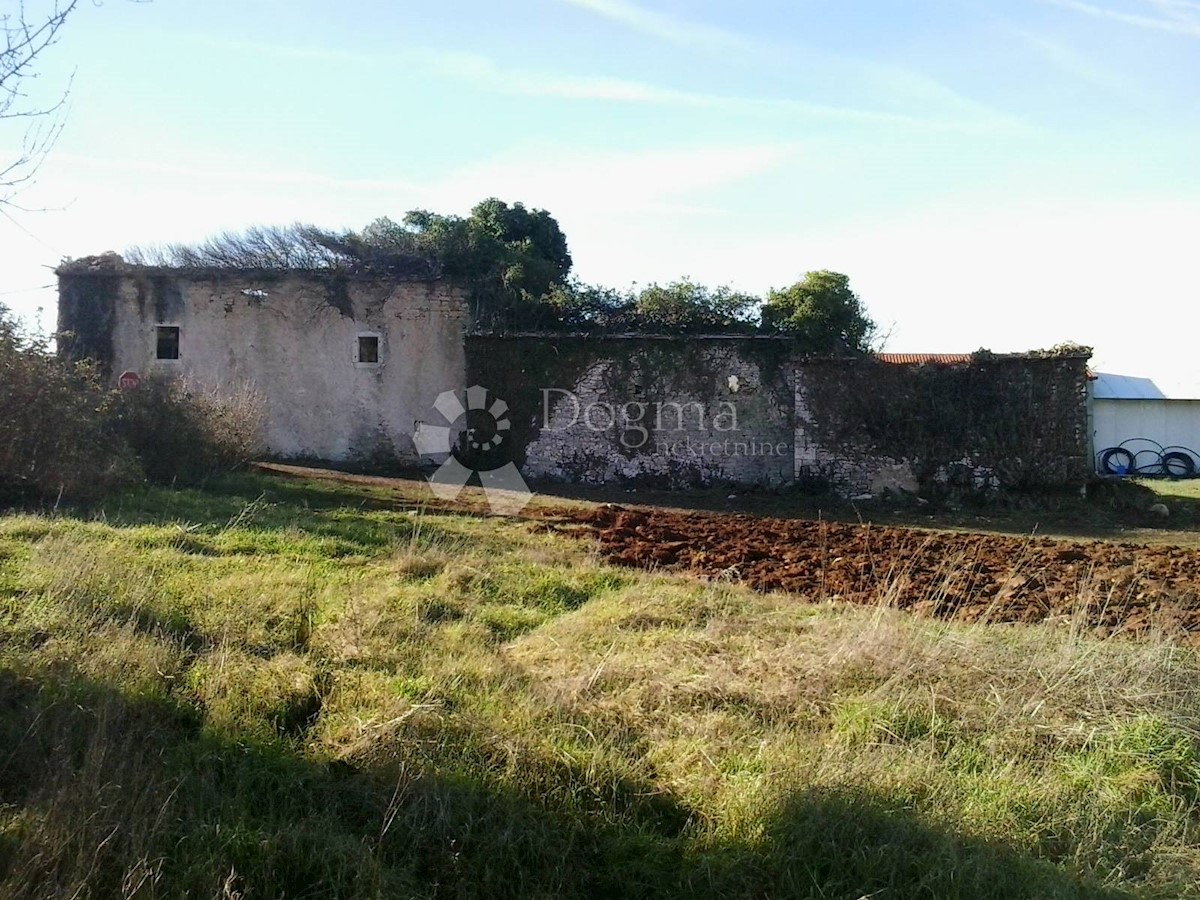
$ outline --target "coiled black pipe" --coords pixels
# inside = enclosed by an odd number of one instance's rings
[[[1189,448],[1179,445],[1164,446],[1149,438],[1131,438],[1114,447],[1107,448],[1097,453],[1097,469],[1101,474],[1135,477],[1156,477],[1187,478],[1196,477],[1198,473],[1197,460],[1200,456]]]

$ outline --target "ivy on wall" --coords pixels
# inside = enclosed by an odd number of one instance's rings
[[[909,462],[919,483],[928,484],[953,478],[955,468],[976,467],[989,469],[1005,487],[1021,489],[1079,483],[1089,472],[1086,398],[1087,356],[1069,353],[998,356],[980,352],[965,364],[895,365],[871,358],[852,360],[808,360],[800,363],[797,377],[809,416],[803,424],[824,448]]]
[[[936,485],[972,489],[971,471],[985,468],[1006,488],[1024,489],[1079,484],[1090,472],[1086,399],[1088,349],[1070,346],[1049,351],[1007,356],[978,352],[965,364],[896,365],[872,357],[836,358],[801,356],[788,341],[627,338],[609,339],[580,336],[545,335],[537,336],[469,336],[466,343],[470,382],[482,384],[511,404],[516,463],[524,463],[524,449],[538,439],[543,387],[573,388],[596,364],[604,364],[603,393],[617,403],[689,396],[716,401],[724,398],[714,348],[719,348],[754,366],[762,375],[761,416],[783,415],[804,429],[829,459],[853,465],[882,459],[908,463],[922,490]],[[796,386],[801,394],[802,409],[795,409]],[[631,452],[614,441],[612,453]]]

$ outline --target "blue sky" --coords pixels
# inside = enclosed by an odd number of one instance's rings
[[[49,211],[0,217],[0,300],[29,318],[54,304],[49,270],[59,259],[262,224],[304,221],[341,228],[415,208],[462,213],[488,195],[547,209],[559,219],[583,279],[620,287],[685,277],[762,293],[820,267],[845,272],[898,351],[1023,350],[1070,340],[1094,345],[1099,368],[1200,388],[1192,347],[1200,322],[1195,265],[1200,232],[1200,2],[1178,0],[865,0],[854,2],[623,0],[378,2],[109,0],[81,4],[30,86],[34,99],[55,97],[75,73],[66,130],[21,203]],[[0,122],[0,155],[10,159],[21,132]],[[31,16],[46,2],[26,0]]]

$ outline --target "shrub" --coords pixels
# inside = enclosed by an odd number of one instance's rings
[[[194,483],[245,464],[263,451],[263,405],[260,396],[245,385],[219,390],[161,378],[148,378],[137,390],[119,394],[105,388],[95,368],[87,364],[66,362],[51,354],[46,341],[25,331],[0,304],[0,499],[49,499],[92,500],[145,477],[161,483]]]
[[[0,498],[24,497],[92,499],[120,485],[137,480],[138,466],[125,443],[115,436],[111,427],[112,393],[104,389],[92,368],[60,361],[48,352],[45,342],[24,332],[6,310],[0,305]]]
[[[194,484],[216,474],[233,470],[249,462],[263,451],[264,410],[261,396],[245,384],[226,389],[203,387],[183,380],[151,376],[136,389],[122,394],[116,412],[117,429],[139,460],[147,478],[154,482]]]

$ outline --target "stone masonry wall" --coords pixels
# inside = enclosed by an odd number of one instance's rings
[[[845,496],[878,495],[886,491],[967,493],[998,488],[1050,488],[1081,485],[1090,472],[1087,427],[1086,352],[1076,350],[1003,356],[981,353],[960,365],[894,365],[872,358],[836,359],[796,356],[787,340],[741,337],[596,337],[549,335],[531,336],[470,336],[467,342],[469,377],[509,403],[513,422],[511,454],[527,478],[555,481],[669,486],[801,484],[832,489]]]
[[[727,483],[781,485],[793,480],[792,401],[785,343],[768,339],[720,338],[589,337],[547,335],[531,337],[473,336],[468,338],[468,365],[472,380],[509,402],[516,461],[527,478],[553,481],[679,487]]]
[[[993,489],[1050,489],[1082,485],[1091,473],[1088,425],[1086,353],[1072,347],[1064,351],[1008,355],[975,354],[968,364],[894,365],[871,358],[798,360],[795,383],[795,456],[797,481],[825,481],[846,495],[875,495],[887,490],[968,493]]]

